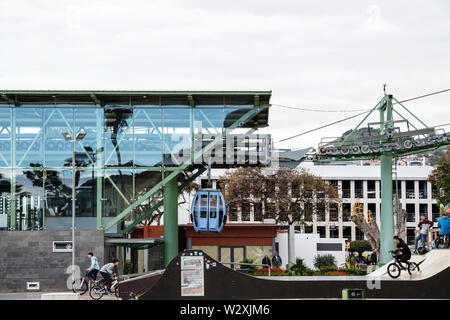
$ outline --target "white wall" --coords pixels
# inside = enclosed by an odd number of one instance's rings
[[[296,233],[295,236],[296,242],[295,246],[296,258],[302,258],[308,267],[313,268],[314,257],[318,254],[322,255],[331,254],[336,258],[337,265],[340,266],[345,263],[345,239],[331,238],[320,238],[320,234],[310,234]],[[279,254],[283,260],[283,269],[288,262],[288,232],[284,233],[279,233],[276,238],[275,241],[279,243]],[[317,243],[342,243],[342,251],[317,251]]]

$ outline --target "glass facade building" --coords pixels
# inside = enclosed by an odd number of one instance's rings
[[[158,187],[169,173],[177,171],[179,180],[188,177],[194,166],[186,163],[193,160],[194,150],[193,145],[195,134],[226,134],[228,129],[243,128],[256,128],[267,125],[270,92],[87,92],[10,91],[1,93],[0,100],[0,230],[58,230],[71,229],[72,187],[76,188],[76,217],[78,229],[104,229],[108,232],[119,232],[122,228],[121,223],[125,219],[132,220],[143,214],[162,199]],[[72,144],[63,138],[64,131],[73,136],[80,132],[86,133],[84,139],[75,143],[75,181],[72,181]]]

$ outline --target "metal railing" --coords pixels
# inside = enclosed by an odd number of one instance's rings
[[[231,262],[222,262],[222,261],[219,263],[224,264],[229,264],[233,266],[233,270],[236,271],[236,269],[235,265],[241,265],[254,266],[258,266],[267,267],[268,269],[268,275],[270,278],[271,274],[271,270],[270,272],[271,266],[267,264],[255,264],[249,263]]]

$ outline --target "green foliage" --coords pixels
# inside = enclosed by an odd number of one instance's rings
[[[352,275],[359,276],[366,275],[368,271],[357,268],[339,268],[338,271],[342,271],[347,273],[348,275]]]
[[[240,264],[240,269],[247,269],[249,273],[249,274],[253,273],[257,270],[257,266],[241,265]],[[243,260],[239,262],[242,263],[248,263],[253,264],[254,262],[254,260],[252,259],[246,258]]]
[[[316,255],[314,258],[314,267],[319,270],[324,267],[333,267],[337,268],[336,265],[336,260],[334,256],[330,254],[326,254],[328,255]]]
[[[361,253],[365,251],[372,251],[372,248],[369,241],[365,240],[354,240],[356,241],[351,241],[350,244],[349,251]]]
[[[315,271],[311,269],[307,267],[307,266],[301,258],[297,258],[296,261],[296,263],[292,265],[290,269],[291,273],[292,274],[296,276],[303,276],[312,275],[314,272]]]
[[[450,203],[450,153],[448,148],[445,155],[441,156],[438,162],[435,166],[435,169],[431,173],[428,179],[436,188],[436,192],[433,193],[433,197],[437,199],[439,204],[444,205]]]
[[[319,269],[321,273],[325,273],[335,271],[339,270],[337,269],[339,268],[335,265],[330,265],[326,266],[321,266]]]

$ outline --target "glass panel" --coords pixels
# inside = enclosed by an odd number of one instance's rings
[[[233,258],[234,258],[232,262],[239,262],[243,261],[245,257],[244,256],[244,248],[238,247],[237,248],[233,248]]]
[[[217,216],[217,195],[215,194],[210,194],[210,200],[209,204],[210,218],[216,218]]]
[[[103,190],[103,215],[107,217],[115,216],[127,208],[133,202],[133,174],[132,170],[116,169],[118,170],[105,170]]]
[[[82,131],[86,134],[84,138],[75,144],[76,162],[77,167],[90,167],[94,165],[96,161],[100,161],[103,153],[101,146],[103,132],[101,127],[103,118],[103,112],[101,109],[83,108],[75,109],[75,135]],[[100,127],[98,131],[97,127],[98,123]],[[97,141],[98,139],[100,144],[99,146]],[[98,164],[100,167],[101,163]]]
[[[76,175],[76,217],[96,217],[97,185],[96,180],[97,176],[93,166],[91,168],[83,170],[77,170]]]
[[[135,170],[134,173],[134,186],[135,184],[134,199],[137,200],[162,180],[162,176],[161,172],[157,171]],[[161,190],[149,199],[145,201],[139,206],[134,210],[133,214],[136,218],[140,216],[146,212],[149,208],[153,206],[162,199],[162,194]],[[162,211],[160,212],[154,211],[152,215],[148,219],[160,219],[162,215]]]
[[[130,108],[110,108],[104,110],[105,132],[105,166],[133,166],[133,110]]]
[[[160,164],[162,160],[162,135],[163,131],[162,116],[162,109],[141,109],[136,111],[135,120],[134,119],[135,127],[134,129],[135,133],[135,162],[136,166],[156,166]]]
[[[41,167],[43,163],[42,158],[43,154],[42,139],[43,115],[42,109],[38,108],[16,108],[15,112],[16,122],[16,137],[15,141],[16,149],[16,165],[20,167],[33,166],[32,164],[37,164]]]
[[[43,226],[43,178],[43,171],[37,170],[33,170],[23,171],[17,170],[15,171],[16,207],[16,230],[41,230]]]
[[[190,156],[191,138],[190,121],[191,109],[183,109],[163,109],[164,139],[163,143],[164,163],[165,166],[177,166],[189,160]]]
[[[0,111],[0,167],[5,167],[10,166],[11,160],[11,109],[7,108],[2,108]]]
[[[68,132],[71,136],[73,132],[73,109],[62,109],[53,108],[49,109],[44,109],[44,123],[46,124],[44,130],[45,145],[44,156],[44,162],[46,167],[56,167],[71,166],[72,156],[72,147],[71,143],[65,140],[62,134],[64,132]]]
[[[2,170],[0,173],[0,230],[6,230],[9,225],[9,219],[11,212],[11,202],[10,204],[11,194],[11,170]]]
[[[207,195],[205,194],[203,194],[199,196],[200,198],[200,217],[203,218],[207,218],[207,204],[208,206],[207,199]]]
[[[58,217],[71,216],[72,206],[72,172],[70,168],[66,170],[46,170],[43,177],[35,175],[28,177],[40,183],[40,180],[43,180],[45,192],[45,217]]]

